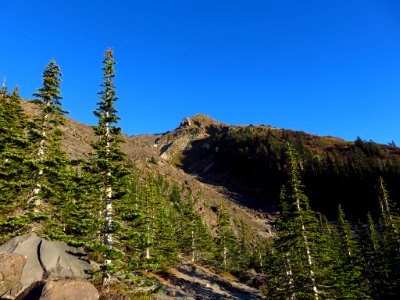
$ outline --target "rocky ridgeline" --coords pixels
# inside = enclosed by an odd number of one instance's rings
[[[15,237],[0,246],[0,299],[26,299],[33,300],[38,299],[42,300],[59,299],[99,299],[99,294],[97,290],[87,279],[92,268],[83,250],[78,248],[69,246],[65,242],[49,241],[38,236],[34,233],[29,233],[21,236]]]
[[[155,147],[159,149],[161,158],[166,161],[171,161],[186,150],[189,150],[193,141],[203,140],[210,136],[209,130],[213,125],[214,127],[223,126],[224,124],[219,122],[204,114],[198,114],[192,117],[187,117],[183,119],[178,128],[171,132],[166,133],[160,138],[156,140]],[[206,142],[204,147],[207,147]]]

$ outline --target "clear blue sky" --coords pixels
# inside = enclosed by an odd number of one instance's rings
[[[96,120],[92,113],[95,108],[102,75],[101,64],[104,50],[108,47],[114,48],[117,63],[117,94],[120,99],[117,104],[121,118],[120,125],[126,134],[159,133],[174,129],[185,116],[202,113],[229,124],[267,124],[322,135],[332,135],[353,141],[357,136],[383,143],[393,140],[400,145],[400,0],[337,0],[333,1],[281,0],[240,1],[230,0],[179,0],[106,1],[100,0],[42,0],[5,0],[0,2],[1,43],[0,50],[0,76],[7,78],[7,85],[11,88],[16,84],[20,85],[22,97],[29,97],[40,86],[43,68],[52,57],[56,60],[63,72],[62,90],[64,105],[71,117],[87,124],[95,124]]]

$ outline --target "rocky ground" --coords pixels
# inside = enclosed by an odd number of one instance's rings
[[[72,247],[63,242],[49,241],[38,236],[34,232],[20,236],[15,237],[0,246],[0,299],[35,300],[48,300],[61,299],[68,300],[85,299],[89,300],[102,299],[130,299],[125,295],[110,295],[100,294],[88,280],[90,271],[92,267],[83,250],[78,248]],[[190,300],[200,299],[205,300],[221,299],[254,300],[264,299],[260,291],[243,284],[231,275],[219,276],[206,268],[182,260],[181,264],[160,274],[153,274],[157,280],[160,292],[149,297],[153,300],[185,299]]]
[[[167,272],[162,274],[157,278],[166,286],[162,293],[163,294],[154,295],[152,299],[157,300],[182,299],[192,300],[196,299],[209,300],[225,299],[248,300],[254,300],[265,299],[259,290],[250,287],[241,283],[231,276],[227,277],[219,276],[207,269],[187,262],[184,262],[180,267],[172,268]]]

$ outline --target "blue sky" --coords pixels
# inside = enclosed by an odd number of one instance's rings
[[[174,129],[184,117],[203,112],[220,121],[231,124],[269,124],[279,127],[305,131],[313,134],[337,136],[352,141],[358,136],[383,143],[393,140],[400,145],[400,1],[379,0],[291,1],[286,0],[241,1],[209,0],[195,1],[183,0],[125,1],[81,0],[50,1],[6,0],[0,3],[1,17],[0,76],[6,76],[9,88],[18,83],[23,97],[31,98],[32,93],[40,86],[43,68],[52,57],[56,60],[63,72],[62,90],[64,107],[71,112],[71,117],[87,124],[96,124],[96,119],[91,113],[95,109],[102,76],[101,65],[104,50],[111,46],[115,52],[117,77],[116,79],[120,125],[126,134],[159,133]]]

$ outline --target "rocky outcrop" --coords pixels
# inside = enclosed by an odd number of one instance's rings
[[[15,295],[20,288],[21,282],[20,284],[23,269],[26,263],[26,260],[24,256],[19,254],[13,253],[0,253],[0,297],[11,297]]]
[[[13,289],[13,293],[17,294],[43,280],[55,280],[73,278],[89,278],[88,272],[92,269],[90,263],[85,259],[86,255],[84,251],[78,248],[69,246],[63,242],[45,240],[34,233],[30,233],[21,236],[15,237],[0,246],[0,252],[2,255],[15,257],[14,260],[17,260],[16,255],[22,256],[25,261],[19,278],[19,282]],[[13,260],[5,259],[4,264],[13,265]],[[15,269],[18,269],[22,263],[21,261],[18,265],[14,263]],[[14,280],[12,276],[7,275],[6,280]]]

